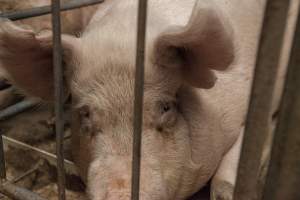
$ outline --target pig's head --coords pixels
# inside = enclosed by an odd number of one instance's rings
[[[233,60],[233,47],[231,33],[227,26],[213,9],[202,9],[194,14],[186,27],[174,27],[155,35],[149,35],[146,59],[146,78],[145,82],[141,178],[141,200],[181,199],[198,189],[197,182],[199,177],[195,176],[195,164],[193,160],[190,130],[196,122],[190,120],[192,115],[198,114],[200,103],[193,88],[202,88],[207,89],[213,87],[216,80],[213,70],[225,70]],[[73,104],[73,146],[74,158],[79,167],[82,177],[86,178],[91,199],[96,200],[130,200],[133,127],[134,49],[134,31],[127,33],[121,25],[114,27],[108,26],[112,21],[103,22],[100,31],[90,30],[80,38],[62,35],[62,42],[67,84],[67,90],[72,94]],[[26,93],[49,101],[53,100],[52,44],[50,35],[36,34],[29,30],[24,30],[7,21],[0,21],[0,58],[1,64],[8,72],[17,85],[23,89]]]

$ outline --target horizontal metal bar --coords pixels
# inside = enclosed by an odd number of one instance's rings
[[[0,18],[7,18],[14,21],[17,20],[25,19],[49,14],[51,13],[51,6],[41,6],[43,7],[39,7],[28,9],[17,11],[5,13],[1,13],[0,16]],[[60,10],[63,11],[65,11],[92,5],[98,4],[104,2],[104,0],[72,0],[74,1],[70,1],[62,5]]]
[[[0,111],[0,121],[6,120],[7,119],[17,114],[25,111],[35,106],[36,104],[37,103],[31,100],[24,100],[22,101],[17,103],[4,109],[5,110]]]
[[[282,47],[286,24],[287,20],[290,1],[288,0],[268,0],[266,6],[264,20],[261,35],[255,70],[248,113],[246,123],[242,149],[241,154],[237,180],[235,191],[235,200],[257,200],[261,198],[261,189],[258,188],[258,179],[260,172],[261,157],[266,139],[271,130],[271,116],[274,87],[277,75],[280,55]]]
[[[266,200],[272,199],[273,200],[300,200],[300,194],[299,190],[300,184],[300,89],[300,34],[300,11],[298,14],[298,20],[291,53],[290,58],[283,98],[280,107],[278,125],[275,132],[273,148],[271,155],[270,167],[266,182],[264,198]],[[300,3],[299,8],[300,10]]]
[[[38,162],[38,163],[34,165],[34,167],[25,172],[17,177],[16,177],[12,180],[8,182],[10,182],[14,184],[17,183],[30,175],[37,171],[41,164],[41,162]]]
[[[22,188],[19,187],[15,185],[8,182],[4,183],[5,184],[0,185],[0,192],[5,195],[14,200],[46,200],[38,195],[26,189]]]
[[[4,145],[10,145],[20,149],[29,150],[37,154],[42,158],[46,160],[51,164],[55,166],[57,166],[57,157],[56,155],[40,149],[27,144],[16,140],[6,136],[2,136]],[[65,159],[64,160],[65,167],[67,171],[67,172],[71,174],[78,175],[75,165],[72,161]]]
[[[138,10],[137,33],[136,61],[135,84],[134,95],[135,93],[134,106],[133,142],[132,163],[132,174],[131,197],[132,200],[139,200],[140,186],[140,174],[142,139],[143,110],[144,81],[145,54],[146,27],[147,13],[147,6],[148,0],[139,0]]]

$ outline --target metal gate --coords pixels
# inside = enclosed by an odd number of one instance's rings
[[[270,163],[267,177],[264,184],[258,186],[260,170],[260,162],[269,127],[271,106],[279,61],[288,14],[288,10],[291,3],[291,0],[267,0],[265,15],[257,58],[251,97],[246,125],[235,193],[234,200],[300,200],[299,188],[300,184],[300,15],[298,14],[297,24],[289,61],[287,77],[284,88],[284,92],[279,111],[279,118],[274,137]],[[31,191],[20,188],[6,180],[3,144],[3,139],[38,152],[42,156],[57,161],[59,200],[65,200],[65,166],[74,167],[73,163],[63,158],[63,130],[64,126],[63,115],[63,83],[60,16],[61,11],[102,3],[105,0],[74,0],[60,6],[60,0],[52,0],[52,6],[47,6],[9,13],[0,14],[0,16],[14,20],[18,20],[52,13],[53,35],[53,58],[55,83],[55,105],[57,156],[32,147],[26,144],[0,136],[0,171],[1,181],[0,192],[14,199],[21,200],[45,200]],[[132,177],[132,200],[139,200],[141,148],[142,117],[143,103],[144,67],[145,38],[147,9],[147,0],[139,0],[136,59],[135,93],[134,108],[134,129]]]

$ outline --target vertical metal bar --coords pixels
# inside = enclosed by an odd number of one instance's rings
[[[243,142],[236,186],[234,199],[239,200],[258,200],[261,196],[257,188],[261,157],[265,140],[270,128],[271,116],[271,104],[273,97],[273,92],[278,69],[279,60],[285,31],[288,10],[290,2],[289,0],[267,0],[263,26],[262,30],[254,75],[251,98],[248,113],[245,129],[245,133]]]
[[[300,200],[300,194],[299,190],[300,182],[300,110],[300,36],[300,13],[299,11],[296,30],[294,38],[294,41],[290,58],[283,98],[280,106],[278,126],[277,126],[274,137],[274,142],[271,157],[270,167],[266,182],[264,197],[263,199],[282,200],[284,199],[289,200]]]
[[[136,61],[135,88],[134,93],[135,91],[134,110],[134,122],[133,143],[132,174],[131,200],[139,200],[140,186],[140,176],[141,154],[142,133],[143,115],[143,106],[144,84],[144,76],[145,54],[146,29],[147,9],[147,0],[139,0],[138,10],[137,37]]]
[[[64,94],[63,85],[63,80],[62,57],[61,33],[60,9],[60,0],[52,0],[52,14],[53,36],[53,56],[54,78],[54,83],[55,93],[54,91],[55,99],[55,108],[56,130],[56,143],[57,163],[58,185],[59,200],[65,200],[65,172],[64,168],[63,145],[64,124],[63,111],[63,98]]]
[[[2,132],[0,129],[0,184],[3,182],[1,181],[6,179],[6,168],[5,164],[4,149],[2,136]]]

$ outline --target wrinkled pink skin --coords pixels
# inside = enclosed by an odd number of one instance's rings
[[[242,135],[242,130],[255,54],[258,33],[263,7],[260,1],[251,2],[247,0],[221,0],[216,6],[210,1],[180,0],[150,0],[147,39],[146,63],[141,174],[141,191],[140,196],[142,200],[175,200],[185,199],[197,191],[213,177],[212,186],[212,199],[230,199],[235,179],[235,174]],[[68,90],[73,96],[73,154],[81,176],[87,183],[89,196],[93,200],[130,200],[131,175],[134,71],[136,29],[136,18],[137,0],[108,0],[100,6],[79,38],[68,35],[62,35]],[[47,34],[36,35],[31,31],[20,28],[7,21],[2,21],[0,27],[0,62],[16,83],[27,93],[49,101],[53,99],[51,37]]]

